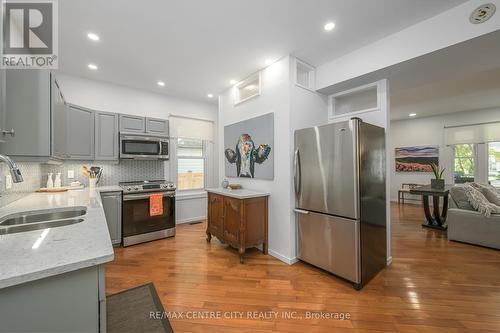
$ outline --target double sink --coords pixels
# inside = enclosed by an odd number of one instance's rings
[[[12,214],[5,216],[0,219],[0,235],[10,234],[35,230],[60,227],[79,223],[85,221],[81,217],[86,214],[86,207],[83,206],[45,210],[40,210],[21,212]]]

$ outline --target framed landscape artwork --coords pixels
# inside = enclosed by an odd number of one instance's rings
[[[407,147],[395,148],[395,164],[396,172],[432,172],[431,163],[439,165],[439,146],[416,146],[414,147]]]

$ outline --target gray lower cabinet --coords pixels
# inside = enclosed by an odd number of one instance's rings
[[[51,156],[51,91],[51,84],[50,71],[46,70],[25,70],[7,69],[5,75],[5,108],[3,129],[10,131],[12,128],[15,132],[11,134],[0,134],[0,136],[4,142],[0,145],[1,153],[13,156],[25,156],[34,158]]]
[[[169,124],[168,120],[148,117],[146,117],[146,133],[151,134],[157,135],[168,136],[169,134]]]
[[[95,160],[99,160],[103,161],[108,160],[118,160],[119,154],[119,142],[118,133],[119,119],[118,114],[99,111],[95,111]]]
[[[75,160],[94,160],[94,111],[73,105],[68,105],[67,110],[67,144],[66,159]]]
[[[120,120],[119,118],[120,126],[120,132],[139,133],[144,133],[146,129],[146,125],[145,118],[143,117],[130,115],[120,114]]]
[[[117,245],[121,244],[122,240],[122,192],[102,192],[101,197],[107,223],[111,239],[113,245]]]
[[[104,265],[99,265],[33,281],[10,287],[0,289],[0,332],[106,332],[106,310],[104,270]]]

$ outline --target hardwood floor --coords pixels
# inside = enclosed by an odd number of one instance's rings
[[[182,312],[186,317],[169,320],[175,332],[409,332],[438,332],[451,333],[500,332],[500,251],[448,241],[444,232],[422,228],[423,210],[417,205],[391,206],[393,225],[393,262],[361,291],[357,292],[347,283],[302,262],[289,266],[254,249],[247,252],[245,264],[240,264],[237,251],[224,248],[215,238],[210,245],[205,242],[205,223],[178,226],[176,237],[125,248],[116,249],[114,262],[108,264],[106,273],[107,293],[111,294],[152,281],[156,287],[166,312]],[[281,317],[288,313],[305,316],[306,311],[348,313],[351,320],[321,319],[289,319]],[[221,311],[219,319],[198,319],[190,317],[199,314],[188,311]],[[277,318],[269,319],[252,318],[259,314],[248,315],[252,312],[277,311]],[[223,318],[232,314],[235,319]]]

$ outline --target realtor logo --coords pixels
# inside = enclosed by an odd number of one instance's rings
[[[5,0],[3,7],[2,43],[1,68],[42,68],[57,69],[57,2],[54,0],[41,0],[23,1]]]

